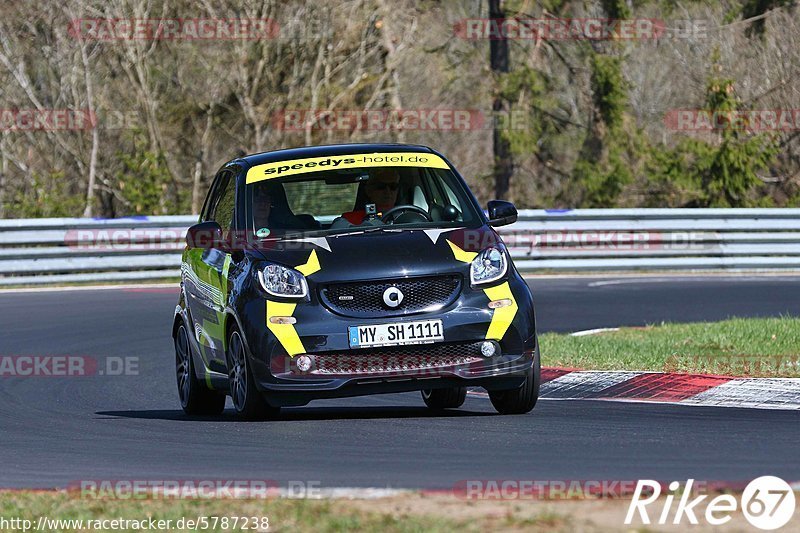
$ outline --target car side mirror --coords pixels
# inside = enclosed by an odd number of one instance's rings
[[[222,230],[220,225],[215,221],[207,221],[192,226],[187,230],[186,237],[186,241],[189,248],[197,248],[208,249],[218,247],[222,244]]]
[[[497,200],[488,201],[487,207],[489,222],[491,226],[496,227],[507,225],[516,222],[518,217],[518,213],[517,210],[513,204],[509,202]]]

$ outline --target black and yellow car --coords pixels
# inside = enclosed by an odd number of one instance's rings
[[[425,404],[434,409],[461,407],[468,387],[485,387],[498,413],[528,413],[538,400],[540,363],[531,293],[493,227],[515,222],[518,212],[509,202],[489,201],[486,215],[456,170],[440,153],[423,146],[392,144],[353,144],[280,150],[237,158],[224,165],[213,181],[197,225],[190,227],[183,256],[181,291],[173,326],[179,395],[183,409],[190,414],[220,414],[229,395],[238,414],[248,419],[275,416],[282,406],[300,406],[317,399],[421,390]]]

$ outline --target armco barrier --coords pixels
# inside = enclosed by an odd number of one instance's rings
[[[735,269],[740,270],[800,270],[800,209],[584,209],[578,210],[521,210],[517,223],[500,229],[517,267],[526,272]],[[155,216],[114,219],[34,219],[0,220],[0,285],[62,283],[96,281],[133,281],[177,277],[186,228],[197,219],[193,216]]]
[[[800,209],[580,209],[576,210],[523,210],[516,224],[500,229],[518,268],[524,271],[593,271],[743,269],[747,270],[800,269]]]
[[[181,251],[184,245],[186,229],[197,220],[197,216],[152,216],[114,219],[91,219],[69,218],[0,220],[0,285],[152,280],[178,277],[180,272]]]

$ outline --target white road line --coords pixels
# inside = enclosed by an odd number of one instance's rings
[[[598,279],[602,281],[629,280],[633,282],[651,279],[669,280],[678,281],[682,280],[703,279],[746,278],[756,280],[760,279],[797,281],[800,277],[800,270],[761,270],[757,271],[747,270],[743,271],[729,270],[704,270],[702,271],[680,271],[642,272],[608,271],[557,273],[538,273],[530,272],[522,273],[523,278],[531,280],[587,280]]]
[[[579,331],[568,334],[574,337],[578,337],[592,335],[607,332],[619,331],[620,328],[616,327],[612,328],[598,328]]]
[[[587,287],[595,287],[610,286],[632,284],[681,282],[706,282],[710,280],[717,281],[735,282],[748,281],[754,282],[763,281],[773,282],[777,281],[798,282],[798,276],[786,276],[785,273],[781,275],[760,275],[756,276],[751,274],[743,275],[725,274],[721,274],[717,276],[711,276],[707,274],[688,276],[645,277],[635,278],[624,278],[598,281],[587,283]]]
[[[24,288],[0,289],[0,295],[4,294],[23,293],[50,292],[75,291],[119,290],[162,288],[175,288],[177,292],[179,286],[179,282],[173,283],[159,283],[135,285],[136,284],[112,285],[67,286],[61,287],[56,286],[52,287],[36,287]]]
[[[701,408],[705,407],[720,408],[734,408],[755,409],[778,410],[789,410],[791,411],[800,410],[800,404],[794,406],[790,405],[769,405],[765,404],[761,405],[744,405],[733,402],[725,403],[686,403],[688,401],[672,402],[648,399],[608,398],[566,398],[544,397],[540,396],[538,400],[540,402],[585,401],[592,401],[618,403],[624,403],[645,404],[669,406],[692,408]],[[488,394],[484,393],[470,391],[467,395],[489,399]]]
[[[639,403],[696,407],[740,408],[800,411],[800,378],[735,378],[688,398],[677,401],[665,401],[656,399],[634,398],[593,398],[604,390],[643,374],[654,374],[669,375],[665,373],[633,371],[574,371],[542,384],[539,399],[543,401],[593,401]],[[488,393],[477,390],[469,390],[468,395],[488,399]]]
[[[558,377],[541,385],[540,395],[544,396],[564,398],[574,398],[578,399],[595,394],[645,373],[644,372],[634,371],[575,371]]]
[[[258,490],[256,498],[314,499],[320,500],[325,499],[363,499],[368,500],[394,497],[415,492],[409,489],[394,489],[386,487],[377,487],[367,488],[302,486],[295,489],[280,487],[274,487],[268,488],[264,491]],[[210,490],[207,495],[209,498],[236,499],[254,499],[254,489],[234,487],[230,489]],[[153,495],[167,494],[164,489],[158,488],[152,491]]]
[[[708,406],[739,407],[745,407],[771,409],[779,409],[800,410],[800,378],[742,378],[735,379],[700,393],[679,403],[686,404],[696,404]]]
[[[374,487],[376,488],[351,488],[347,487],[321,488],[311,487],[307,489],[301,488],[299,499],[378,499],[394,497],[413,493],[414,491],[407,489],[397,489]],[[288,499],[298,498],[295,491],[288,489],[282,488],[278,490],[280,498],[290,498]]]

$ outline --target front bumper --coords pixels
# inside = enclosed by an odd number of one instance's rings
[[[242,324],[249,347],[251,366],[256,383],[273,405],[303,405],[314,399],[341,397],[462,386],[477,386],[489,389],[509,389],[521,385],[533,362],[536,338],[533,306],[528,288],[521,277],[511,275],[502,288],[514,301],[513,313],[499,314],[488,307],[493,290],[465,288],[457,300],[447,307],[432,313],[417,313],[401,317],[352,318],[335,313],[314,298],[295,306],[291,315],[296,321],[289,333],[297,334],[291,343],[287,341],[288,335],[267,326],[266,302],[258,298],[249,299],[244,310]],[[368,349],[350,349],[347,327],[432,319],[442,320],[445,341],[440,343]],[[494,341],[500,352],[492,357],[482,357],[479,346],[486,340]],[[299,372],[296,362],[301,354],[313,359],[312,370]],[[291,349],[301,345],[303,352],[290,353]],[[504,321],[498,328],[498,317]]]
[[[534,351],[518,355],[504,355],[485,359],[479,362],[466,365],[440,366],[434,369],[418,368],[387,372],[357,373],[333,377],[311,374],[301,375],[290,371],[278,377],[271,374],[268,379],[263,375],[257,382],[260,388],[267,393],[267,400],[274,406],[301,406],[315,399],[336,398],[377,394],[407,392],[420,390],[469,386],[485,388],[489,390],[501,390],[517,388],[522,385],[527,374],[533,365]]]

